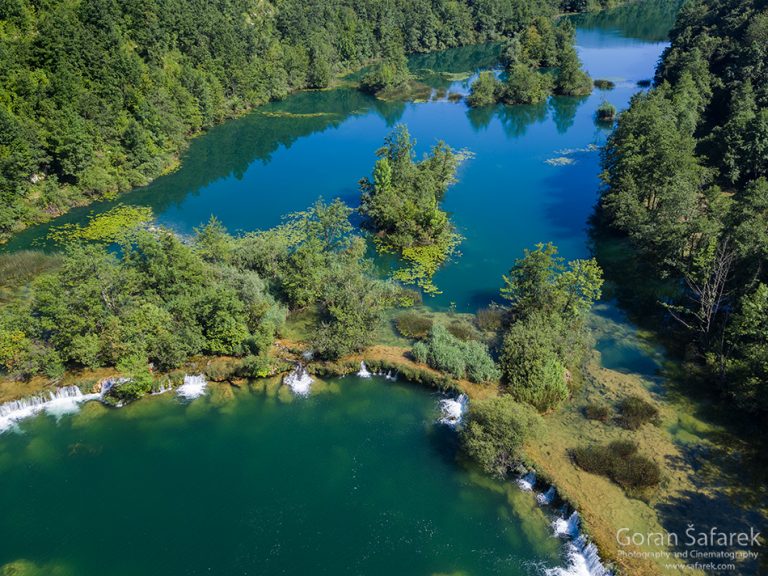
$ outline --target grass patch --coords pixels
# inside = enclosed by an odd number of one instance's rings
[[[619,420],[622,426],[630,430],[636,430],[646,423],[651,422],[655,422],[658,418],[659,413],[657,408],[648,402],[637,396],[629,396],[621,401],[619,404],[620,419]]]
[[[427,316],[414,311],[407,311],[395,317],[395,325],[399,333],[406,338],[417,339],[423,339],[428,337],[433,325],[433,320]]]
[[[661,472],[659,466],[648,458],[637,453],[638,447],[634,441],[619,440],[610,443],[606,446],[584,446],[572,450],[571,455],[574,462],[578,467],[588,472],[608,477],[627,491],[633,491],[652,487],[658,485],[661,480]]]

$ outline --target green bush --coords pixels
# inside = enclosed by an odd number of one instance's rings
[[[472,107],[479,107],[488,106],[496,104],[498,96],[502,86],[491,71],[485,71],[480,73],[477,79],[473,82],[469,96],[467,98],[468,105]]]
[[[588,404],[584,409],[584,415],[587,419],[592,420],[596,420],[601,422],[605,422],[609,419],[610,415],[610,409],[607,405],[603,404]]]
[[[636,430],[646,423],[655,420],[658,416],[658,409],[648,402],[637,396],[631,396],[622,400],[619,404],[618,408],[621,416],[620,421],[625,428],[632,430]]]
[[[597,119],[602,122],[611,122],[614,120],[616,113],[616,109],[613,105],[606,101],[603,101],[596,111]]]
[[[500,92],[500,100],[508,104],[537,104],[545,101],[552,92],[553,83],[552,76],[538,72],[526,64],[519,63],[512,66],[508,72],[508,77]]]
[[[477,327],[482,331],[495,332],[501,329],[504,320],[505,312],[503,308],[496,306],[491,306],[477,311],[475,321]]]
[[[468,341],[477,339],[477,334],[472,326],[468,322],[460,320],[454,320],[447,326],[447,330],[455,337],[463,341]]]
[[[615,83],[609,80],[601,79],[595,79],[594,82],[594,86],[599,89],[604,90],[610,90],[615,88]]]
[[[435,324],[431,330],[429,339],[425,342],[417,342],[412,349],[412,353],[416,361],[429,364],[433,368],[447,373],[456,378],[467,378],[475,382],[487,382],[498,380],[500,373],[489,353],[486,345],[477,341],[471,341],[465,342],[455,337],[442,324]]]
[[[661,479],[661,472],[659,466],[648,458],[637,453],[638,447],[636,443],[631,441],[622,440],[613,442],[606,446],[594,446],[580,447],[571,451],[571,455],[575,464],[587,472],[607,476],[628,491],[646,488],[658,485]]]
[[[519,459],[519,452],[527,436],[534,432],[540,418],[529,407],[515,402],[512,397],[504,395],[471,402],[465,425],[461,432],[462,444],[468,455],[478,462],[486,472],[503,477],[515,464]]]
[[[433,320],[429,317],[414,311],[408,311],[399,315],[395,320],[395,324],[398,331],[401,335],[407,338],[418,339],[422,339],[427,337],[433,325]]]
[[[565,368],[561,361],[557,352],[558,331],[554,329],[536,314],[530,318],[516,322],[509,330],[504,339],[500,362],[505,382],[511,394],[519,401],[530,404],[542,412],[555,408],[568,398],[569,392],[565,377]]]

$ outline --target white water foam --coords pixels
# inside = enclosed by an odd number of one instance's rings
[[[297,363],[295,368],[287,375],[283,378],[283,383],[289,387],[295,395],[305,396],[309,395],[311,386],[313,380],[305,368],[301,363]]]
[[[554,500],[557,494],[556,490],[554,486],[550,486],[546,492],[541,493],[537,494],[536,498],[538,503],[543,506],[551,504]]]
[[[456,427],[460,425],[462,421],[468,405],[468,399],[466,395],[461,394],[455,399],[444,399],[440,400],[439,405],[441,413],[440,423],[446,425],[453,427]]]
[[[611,576],[612,572],[603,565],[600,559],[597,548],[580,530],[580,518],[578,512],[574,511],[568,518],[558,518],[552,524],[555,536],[568,539],[567,550],[568,565],[564,567],[556,567],[545,570],[546,576]]]
[[[203,374],[197,375],[185,375],[183,384],[177,388],[176,392],[178,396],[188,400],[191,400],[199,397],[205,394],[207,385],[207,382]]]
[[[536,476],[535,472],[531,471],[517,479],[517,483],[520,488],[524,491],[533,491],[534,486],[536,482]]]
[[[556,519],[552,524],[555,536],[575,538],[579,535],[580,519],[578,512],[574,511],[567,519],[561,517]]]
[[[359,377],[364,378],[371,378],[372,374],[371,373],[368,369],[364,361],[361,361],[360,366],[360,368],[356,375]]]
[[[9,402],[0,405],[0,434],[15,427],[22,420],[43,412],[54,415],[57,419],[64,415],[78,412],[80,404],[92,400],[97,400],[101,398],[101,394],[85,394],[76,386],[69,386],[56,389],[46,394]]]
[[[568,553],[567,551],[568,565],[565,567],[556,567],[545,570],[546,576],[609,576],[613,573],[604,567],[600,559],[596,546],[592,543],[588,542],[585,536],[581,535],[568,544]]]

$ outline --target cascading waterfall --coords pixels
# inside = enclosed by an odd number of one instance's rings
[[[525,491],[533,491],[536,481],[536,476],[535,472],[531,471],[517,479],[517,483],[520,488]]]
[[[554,486],[550,486],[546,492],[540,493],[536,496],[537,501],[540,505],[545,506],[552,504],[557,494],[556,490]]]
[[[439,405],[441,413],[440,423],[446,425],[453,427],[458,427],[461,423],[468,406],[468,399],[465,394],[461,394],[455,399],[441,399]]]
[[[5,403],[0,406],[0,433],[13,428],[22,420],[43,412],[53,415],[58,418],[65,414],[77,412],[80,404],[92,400],[97,400],[101,398],[101,394],[85,394],[76,386],[66,386],[44,394]]]
[[[557,518],[552,525],[555,535],[558,536],[575,538],[579,535],[580,519],[579,512],[573,511],[568,518]]]
[[[600,559],[597,548],[580,530],[580,518],[578,512],[573,511],[568,518],[558,518],[552,524],[555,536],[568,539],[567,550],[568,566],[551,568],[545,571],[546,576],[611,576],[612,572],[603,565]]]
[[[176,392],[178,396],[187,400],[191,400],[199,397],[206,393],[207,382],[203,374],[199,374],[197,375],[185,375],[184,380],[182,385],[178,387]]]
[[[287,375],[283,378],[283,383],[289,387],[295,395],[305,396],[309,395],[311,386],[313,380],[302,363],[297,363],[294,369]]]
[[[360,368],[356,375],[359,377],[364,378],[371,378],[372,374],[371,373],[368,369],[364,361],[361,361],[360,366]]]

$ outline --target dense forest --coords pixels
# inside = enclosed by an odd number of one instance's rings
[[[379,60],[402,64],[404,55],[513,37],[537,17],[552,16],[565,7],[554,0],[343,0],[302,2],[297,0],[220,0],[216,1],[142,0],[49,1],[9,0],[0,6],[0,239],[28,225],[60,214],[70,207],[113,195],[145,183],[176,165],[180,150],[191,136],[219,122],[298,89],[328,87],[339,74]]]
[[[657,70],[654,89],[635,97],[629,109],[620,116],[617,127],[603,153],[604,186],[599,215],[603,221],[627,236],[642,259],[645,271],[665,286],[662,296],[655,294],[666,314],[666,320],[682,337],[692,377],[701,376],[746,410],[768,411],[768,219],[768,8],[760,0],[695,0],[684,5],[671,35],[672,42]]]

